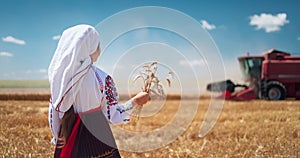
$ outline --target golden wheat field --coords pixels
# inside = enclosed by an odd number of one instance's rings
[[[199,138],[198,134],[200,126],[209,105],[210,99],[200,99],[199,106],[196,116],[185,132],[168,145],[156,150],[144,152],[133,152],[121,151],[122,157],[137,157],[211,157],[290,157],[300,157],[300,101],[293,100],[279,101],[272,101],[256,100],[245,102],[226,101],[224,107],[216,125],[204,138]],[[0,103],[0,157],[52,157],[54,146],[50,144],[51,134],[48,125],[47,117],[48,111],[48,101],[1,100]],[[172,118],[178,109],[177,107],[179,100],[167,100],[159,114],[147,119],[142,119],[141,123],[146,125],[150,130],[162,126]],[[122,139],[122,136],[118,136],[117,139]],[[123,128],[128,128],[126,124]]]

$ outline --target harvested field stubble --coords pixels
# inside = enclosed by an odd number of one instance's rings
[[[152,151],[136,153],[121,151],[122,157],[300,157],[300,102],[292,100],[280,101],[275,102],[256,100],[248,102],[240,102],[226,101],[221,115],[216,125],[210,133],[204,138],[198,138],[199,129],[209,104],[210,99],[200,99],[198,111],[196,116],[184,134],[180,136],[172,143],[160,149]],[[51,135],[47,120],[48,106],[48,102],[44,101],[15,101],[10,100],[6,101],[0,101],[0,157],[52,157],[54,146],[50,144]],[[164,117],[155,117],[142,120],[142,123],[146,125],[150,129],[163,126],[167,122],[175,115],[177,108],[174,108],[176,101],[168,101],[159,115]],[[122,139],[122,136],[117,137]]]

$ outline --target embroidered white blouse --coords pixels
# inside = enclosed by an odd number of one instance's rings
[[[133,106],[133,102],[130,100],[128,101],[124,104],[118,104],[118,94],[113,80],[111,76],[107,75],[106,73],[99,69],[93,66],[90,68],[94,70],[97,81],[98,86],[94,88],[96,88],[100,93],[99,92],[100,105],[93,106],[89,105],[80,105],[76,104],[76,98],[73,106],[75,113],[79,113],[84,112],[91,110],[96,109],[100,107],[103,113],[106,117],[109,123],[116,124],[125,124],[129,122],[130,118],[130,114],[132,110]],[[50,100],[49,107],[49,113],[48,118],[51,131],[53,135],[53,137],[52,142],[55,144],[59,134],[61,122],[60,116],[58,116],[64,113],[60,113],[54,109],[53,108],[51,101]]]

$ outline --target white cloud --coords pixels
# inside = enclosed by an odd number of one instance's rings
[[[27,74],[31,74],[32,72],[32,70],[26,70],[25,73]]]
[[[14,72],[8,72],[10,73],[5,73],[0,75],[1,80],[2,79],[6,79],[4,80],[8,79],[12,79],[16,77],[16,73]]]
[[[48,79],[48,75],[45,75],[41,78],[44,79]]]
[[[62,37],[59,35],[55,35],[57,36],[53,36],[52,39],[54,40],[58,40]]]
[[[27,43],[23,40],[21,40],[11,36],[8,36],[1,39],[5,42],[10,42],[15,44],[24,45]]]
[[[216,29],[216,26],[212,24],[210,24],[205,20],[201,20],[200,23],[201,21],[201,25],[203,29],[210,30]]]
[[[288,23],[289,23],[289,20],[287,20],[287,14],[285,13],[280,13],[276,15],[269,14],[263,13],[259,14],[261,15],[256,15],[250,16],[250,25],[256,26],[257,31],[258,30],[260,29],[264,29],[267,33],[272,32],[279,31],[281,28],[283,26]]]
[[[8,77],[10,75],[6,73],[7,74],[2,74],[3,77]]]
[[[0,56],[9,57],[13,57],[13,54],[8,52],[0,52]]]
[[[184,60],[180,60],[179,63],[180,65],[185,66],[201,66],[205,65],[205,64],[204,60],[194,60],[190,61]]]
[[[297,40],[300,40],[300,37],[298,37]]]
[[[26,70],[25,73],[28,74],[32,73],[32,70]]]
[[[41,74],[46,73],[47,73],[47,69],[43,69],[33,70],[29,69],[25,71],[26,74],[35,73],[43,73]]]
[[[47,73],[47,69],[39,69],[38,72],[41,73]]]

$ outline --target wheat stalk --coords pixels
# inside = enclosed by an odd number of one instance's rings
[[[160,98],[164,98],[165,96],[164,90],[160,80],[156,75],[157,69],[158,69],[156,60],[154,62],[147,64],[142,65],[140,68],[139,75],[135,76],[135,77],[133,80],[133,82],[137,81],[138,79],[142,79],[143,81],[142,91],[151,94],[158,96]],[[140,114],[142,110],[143,105],[136,105],[133,109],[132,113],[130,114],[134,117],[131,118],[132,125],[134,126],[137,124],[140,117]],[[166,80],[168,84],[168,86],[171,86],[171,82],[170,78],[166,78]],[[169,74],[172,78],[174,73],[171,71],[169,71]]]

